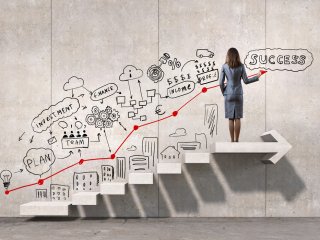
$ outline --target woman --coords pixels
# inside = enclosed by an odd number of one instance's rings
[[[229,118],[229,127],[231,142],[238,142],[240,133],[241,124],[240,120],[243,116],[243,92],[242,88],[241,77],[246,85],[253,82],[258,81],[261,75],[260,71],[256,76],[248,79],[244,65],[241,63],[239,54],[237,48],[230,48],[227,53],[226,60],[225,64],[222,66],[219,83],[223,95],[225,99],[225,118]],[[225,82],[225,78],[228,80]]]

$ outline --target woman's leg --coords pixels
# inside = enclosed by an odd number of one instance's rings
[[[240,118],[239,119],[235,119],[235,141],[238,142],[239,140],[240,131],[241,127],[241,123]]]
[[[231,140],[231,142],[234,142],[234,119],[229,119],[229,129]]]

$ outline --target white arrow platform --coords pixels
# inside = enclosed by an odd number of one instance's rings
[[[20,215],[27,216],[69,216],[69,206],[74,205],[97,205],[97,197],[100,195],[124,195],[126,192],[126,184],[153,184],[153,173],[139,173],[133,172],[129,174],[128,182],[104,182],[100,184],[100,192],[77,192],[72,195],[72,202],[58,202],[50,201],[32,202],[24,204],[20,206]],[[208,164],[214,156],[214,154],[227,153],[264,153],[266,154],[262,161],[264,163],[269,163],[276,164],[291,148],[291,146],[277,131],[273,130],[260,135],[265,142],[240,142],[236,143],[226,142],[217,142],[212,147],[212,153],[204,153],[188,152],[184,154],[184,164]],[[157,163],[157,174],[181,174],[181,163]]]
[[[275,164],[290,150],[292,146],[275,130],[268,131],[261,135],[261,137],[265,142],[216,142],[212,147],[212,152],[215,153],[266,153],[266,155],[262,161],[264,163],[270,164]]]

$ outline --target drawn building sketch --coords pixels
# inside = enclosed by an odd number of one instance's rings
[[[216,104],[205,104],[204,124],[209,131],[211,137],[215,134],[217,135],[218,117],[218,105]]]
[[[201,148],[201,143],[199,142],[192,141],[188,142],[179,142],[177,143],[177,147],[178,151],[191,151],[200,150]]]
[[[55,184],[51,184],[50,187],[50,196],[52,201],[67,201],[69,198],[69,193],[70,187],[66,185]]]
[[[161,153],[162,160],[174,160],[179,159],[180,152],[173,146],[168,146],[168,147],[164,149]]]
[[[114,180],[114,167],[111,165],[103,165],[101,166],[102,174],[102,181],[106,181],[110,182]]]
[[[77,191],[91,191],[95,189],[98,186],[99,182],[99,176],[97,172],[93,171],[89,172],[78,172],[80,173],[75,172],[73,176],[73,189]]]
[[[47,189],[36,189],[36,199],[47,199],[48,197],[47,193]]]
[[[149,169],[150,167],[149,158],[148,156],[140,155],[134,155],[129,157],[129,170],[138,171],[144,171]]]
[[[117,157],[116,160],[116,166],[117,178],[125,179],[126,177],[126,158],[124,157]]]
[[[154,166],[155,166],[155,163],[158,158],[158,138],[156,137],[144,137],[142,141],[142,152],[144,156],[148,156],[151,162],[151,165]]]

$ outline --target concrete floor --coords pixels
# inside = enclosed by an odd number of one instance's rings
[[[239,240],[243,239],[248,240],[267,239],[296,240],[318,240],[320,233],[320,218],[170,218],[148,219],[84,219],[34,218],[30,219],[24,218],[0,218],[0,240],[21,240],[35,240],[39,239],[46,240],[89,240],[102,239],[123,240],[128,239],[133,240],[158,239],[171,240],[175,239],[184,240],[190,239],[207,240]]]

